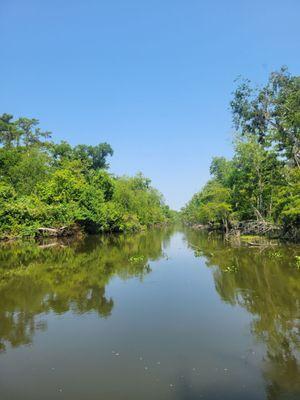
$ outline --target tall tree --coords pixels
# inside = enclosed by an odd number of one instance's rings
[[[267,148],[272,146],[277,151],[278,155],[285,157],[286,161],[294,165],[300,166],[300,77],[296,76],[291,76],[284,66],[280,71],[271,74],[266,85],[261,88],[252,88],[249,80],[243,80],[239,85],[234,93],[234,97],[231,104],[235,126],[244,136],[250,134],[257,137],[260,144]]]

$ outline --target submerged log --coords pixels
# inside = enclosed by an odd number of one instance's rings
[[[53,228],[41,227],[37,229],[37,236],[40,237],[59,237],[72,235],[73,233],[71,229],[65,226],[57,228]]]
[[[277,245],[277,243],[265,242],[245,242],[248,246],[257,247],[261,247],[272,246]]]
[[[63,245],[58,241],[54,239],[55,241],[51,243],[43,244],[38,245],[39,248],[44,249],[55,247],[67,247]]]

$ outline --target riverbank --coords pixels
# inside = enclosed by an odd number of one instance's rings
[[[226,240],[233,240],[238,241],[239,239],[247,241],[247,239],[260,238],[279,240],[294,243],[300,243],[300,229],[295,227],[294,226],[293,230],[287,231],[281,226],[277,225],[264,221],[256,221],[254,220],[250,221],[241,221],[237,223],[229,225],[226,231],[224,226],[209,224],[185,224],[193,229],[206,231],[211,232],[215,231],[225,235]]]
[[[7,243],[35,241],[35,242],[42,243],[45,241],[51,241],[49,247],[54,246],[56,242],[58,245],[61,241],[68,240],[75,241],[73,240],[81,239],[88,236],[101,235],[108,237],[112,235],[125,234],[130,234],[141,233],[152,229],[167,228],[175,224],[171,219],[163,223],[158,223],[148,226],[140,226],[139,228],[123,230],[122,231],[118,230],[108,230],[100,232],[95,233],[86,231],[80,226],[75,224],[71,226],[53,227],[45,227],[37,228],[34,234],[20,236],[20,235],[1,237],[0,239],[0,243]],[[45,248],[49,245],[45,243]]]

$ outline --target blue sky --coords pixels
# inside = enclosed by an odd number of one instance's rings
[[[69,140],[72,144],[83,143],[94,144],[105,141],[111,144],[115,153],[110,163],[112,173],[131,175],[141,170],[164,195],[168,204],[177,210],[209,179],[209,164],[213,155],[231,156],[232,130],[229,103],[234,86],[234,79],[240,74],[258,83],[264,82],[270,72],[285,63],[293,74],[300,73],[300,31],[299,26],[300,0],[180,0],[47,0],[0,0],[0,35],[1,45],[0,80],[0,112],[8,112],[18,116],[36,117],[40,120],[42,128],[53,131],[55,140]]]

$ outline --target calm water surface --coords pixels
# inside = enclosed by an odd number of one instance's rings
[[[47,400],[60,399],[73,400],[210,399],[214,400],[257,399],[300,399],[300,271],[296,267],[296,257],[299,253],[299,247],[282,245],[266,248],[235,247],[223,242],[221,238],[190,230],[172,228],[164,230],[155,230],[135,235],[107,237],[89,237],[83,240],[48,248],[30,244],[0,249],[0,400]]]

